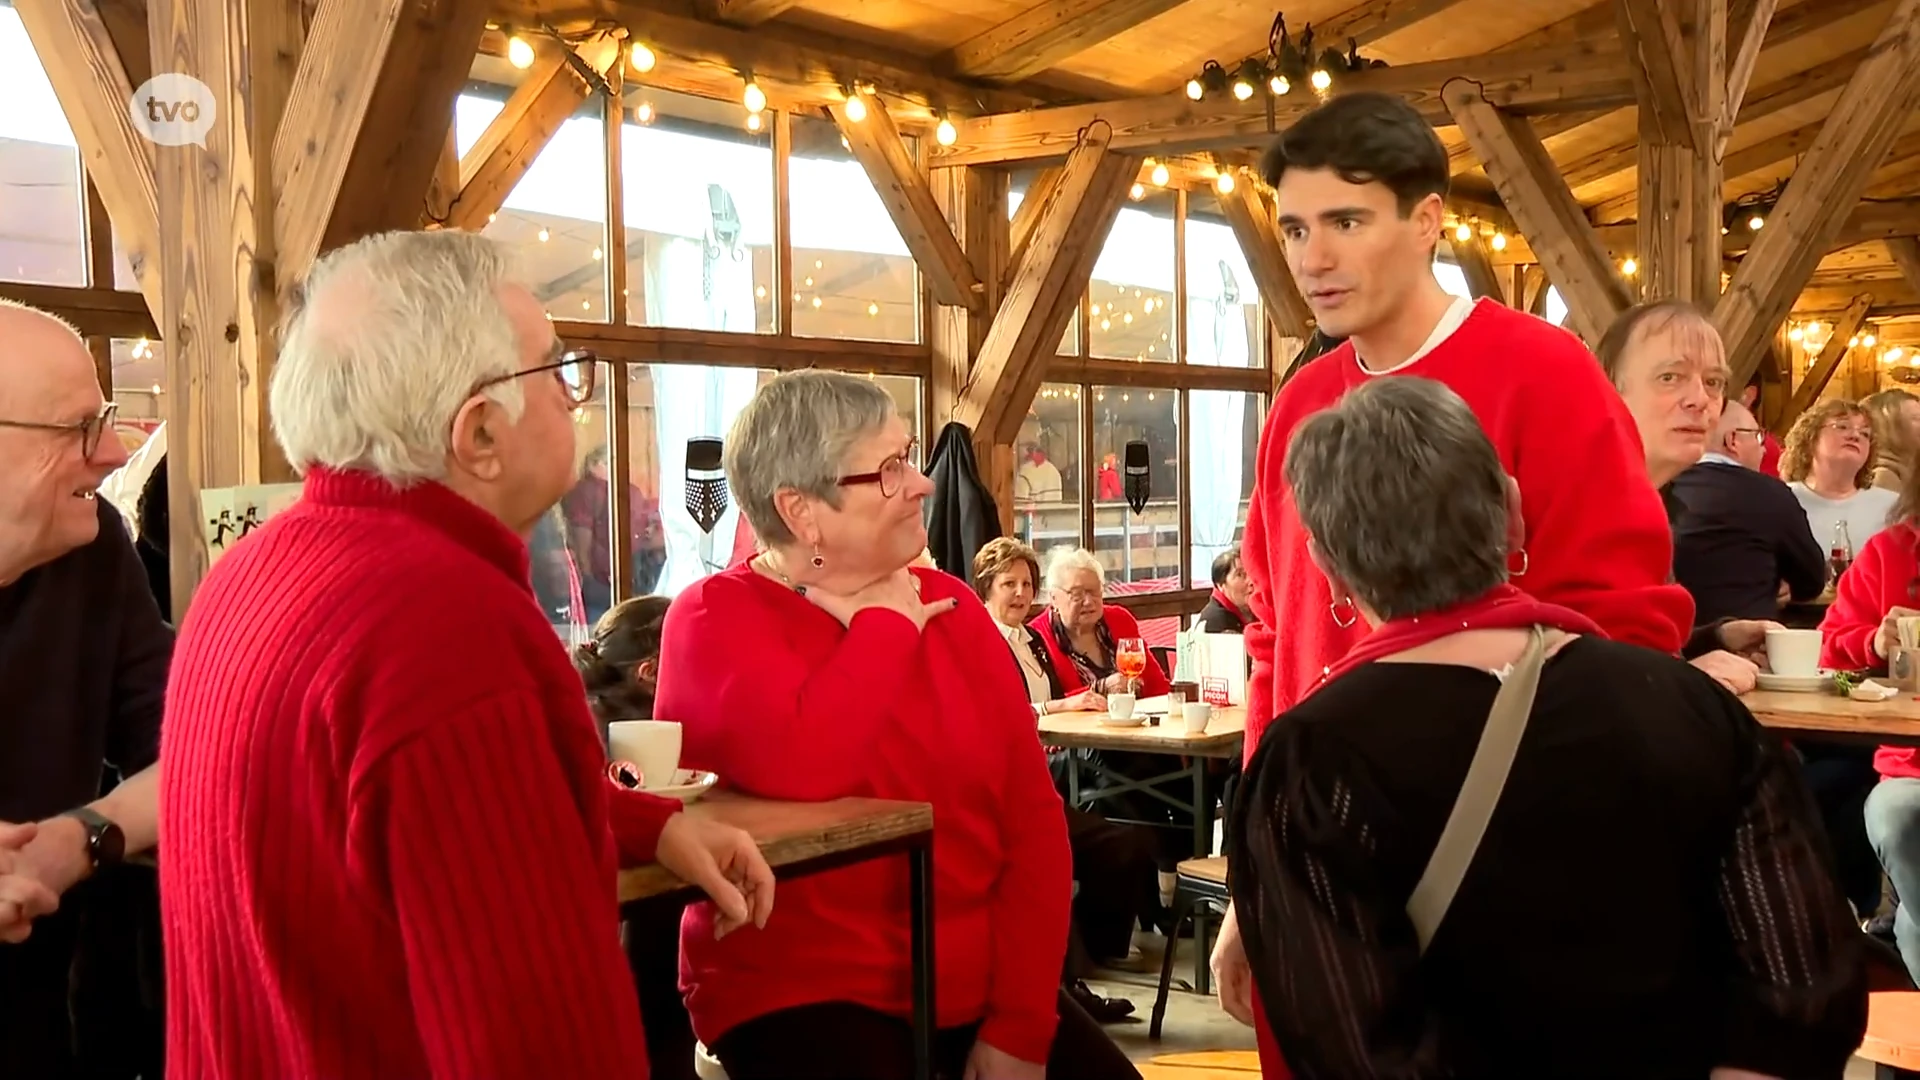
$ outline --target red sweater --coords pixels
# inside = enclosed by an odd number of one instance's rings
[[[1920,608],[1920,534],[1911,523],[1900,523],[1876,533],[1860,548],[1855,560],[1838,581],[1835,598],[1821,624],[1823,666],[1841,670],[1886,669],[1887,661],[1874,652],[1872,642],[1882,621],[1894,606]],[[1920,778],[1920,749],[1885,746],[1876,751],[1875,768],[1885,777]]]
[[[1631,416],[1589,352],[1574,335],[1532,316],[1483,299],[1460,327],[1425,356],[1394,373],[1443,381],[1471,406],[1522,493],[1528,571],[1514,583],[1542,600],[1565,605],[1595,620],[1611,638],[1677,653],[1686,638],[1694,610],[1687,592],[1670,582],[1672,544],[1661,499],[1647,478],[1644,456]],[[1331,618],[1329,586],[1309,558],[1306,538],[1283,478],[1284,454],[1297,425],[1366,380],[1350,341],[1300,370],[1279,393],[1260,440],[1255,488],[1241,546],[1255,620],[1244,634],[1254,670],[1250,680],[1246,753],[1249,760],[1268,721],[1310,692],[1325,670],[1367,633],[1363,622],[1341,630]]]
[[[682,722],[687,767],[716,771],[723,786],[770,798],[811,801],[856,796],[928,802],[934,809],[937,1023],[946,1028],[985,1019],[979,1038],[1020,1059],[1045,1062],[1056,1025],[1056,996],[1067,936],[1071,862],[1063,820],[1022,680],[1005,658],[1006,641],[978,598],[956,577],[915,569],[926,600],[955,596],[959,606],[919,631],[893,611],[862,611],[847,628],[804,598],[742,565],[700,580],[677,597],[663,626],[662,667],[654,715]],[[682,926],[682,984],[695,1031],[708,1045],[745,1020],[804,1004],[846,1000],[902,1017],[911,1015],[908,882],[901,858],[883,858],[781,884],[776,908],[764,932],[713,939],[711,904],[692,905]]]
[[[364,473],[314,472],[299,503],[233,548],[206,578],[180,631],[166,701],[160,807],[169,1076],[184,1079],[645,1077],[645,1054],[636,994],[617,936],[616,857],[646,862],[675,803],[613,789],[577,675],[530,593],[526,546],[489,514],[436,483],[400,491]]]
[[[1046,645],[1050,663],[1061,684],[1062,696],[1071,696],[1085,688],[1086,683],[1052,632],[1050,612],[1043,612],[1028,624],[1038,631]],[[1116,642],[1122,639],[1142,637],[1136,618],[1126,608],[1115,605],[1104,605],[1103,619]],[[1150,650],[1147,655],[1147,667],[1140,680],[1140,696],[1149,697],[1167,694],[1170,690],[1169,681]]]

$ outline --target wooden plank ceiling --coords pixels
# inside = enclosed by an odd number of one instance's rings
[[[1433,76],[1431,100],[1421,102],[1453,154],[1459,208],[1510,231],[1514,226],[1472,150],[1438,98],[1439,85],[1450,71],[1480,80],[1491,104],[1535,112],[1534,130],[1615,264],[1635,253],[1640,125],[1612,0],[1289,0],[1280,8],[1250,0],[497,0],[502,24],[579,30],[618,23],[661,55],[660,68],[631,78],[692,92],[737,96],[742,72],[752,69],[776,105],[817,109],[835,103],[856,81],[874,84],[903,130],[924,134],[943,115],[963,121],[954,162],[966,161],[969,116],[997,115],[995,132],[1039,130],[1028,156],[1056,166],[1076,142],[1076,117],[1098,115],[1115,126],[1114,148],[1150,155],[1152,140],[1193,137],[1183,149],[1252,152],[1269,139],[1261,95],[1228,122],[1196,123],[1186,116],[1181,88],[1210,59],[1228,66],[1266,50],[1273,15],[1282,11],[1294,36],[1312,23],[1318,49],[1357,41],[1364,56],[1418,72],[1367,72],[1389,90]],[[1745,97],[1726,139],[1723,196],[1729,203],[1777,195],[1897,5],[1894,0],[1776,0],[1760,50],[1750,56]],[[1920,116],[1903,126],[1794,308],[1796,314],[1842,313],[1866,286],[1889,319],[1920,315],[1920,295],[1887,248],[1887,239],[1920,234],[1920,163]],[[1728,0],[1730,60],[1759,0]],[[1730,264],[1753,240],[1744,210],[1725,240]],[[1517,234],[1494,265],[1536,261],[1530,245]],[[1311,99],[1296,91],[1275,114],[1280,123]],[[1092,110],[1047,107],[1139,99]]]

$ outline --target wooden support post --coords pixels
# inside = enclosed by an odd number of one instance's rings
[[[1781,426],[1789,426],[1821,396],[1842,359],[1849,351],[1849,341],[1859,330],[1871,305],[1871,296],[1863,294],[1855,298],[1844,314],[1835,322],[1832,335],[1810,369],[1802,384],[1794,391]],[[1744,386],[1744,380],[1736,377],[1730,385]]]
[[[1865,61],[1856,69],[1768,220],[1741,262],[1714,311],[1737,385],[1742,385],[1754,369],[1767,336],[1784,317],[1855,206],[1872,173],[1914,109],[1920,90],[1920,34],[1913,31],[1920,18],[1920,0],[1899,0]]]
[[[986,287],[975,273],[967,255],[942,216],[925,176],[921,173],[881,100],[875,95],[862,95],[829,109],[854,156],[864,168],[882,203],[939,303],[963,307],[981,315],[990,310],[984,306]]]
[[[561,125],[580,108],[594,88],[572,65],[563,46],[549,43],[514,93],[461,161],[461,191],[448,214],[447,227],[480,230],[501,206]],[[621,56],[617,40],[604,35],[577,48],[578,57],[601,76]]]
[[[934,432],[958,416],[960,401],[993,321],[992,313],[1000,309],[1001,284],[1006,278],[1007,246],[1007,175],[1004,170],[985,168],[934,169],[930,186],[942,214],[965,249],[975,277],[985,286],[981,312],[943,304],[933,311],[933,328],[929,341],[934,355],[931,391],[933,415],[929,430]],[[1013,467],[1010,459],[1004,469],[993,462],[999,444],[975,431],[972,451],[1000,517],[1000,532],[1013,532]]]
[[[1911,290],[1920,295],[1920,239],[1913,236],[1888,237],[1884,242],[1903,279]]]
[[[992,323],[955,416],[994,443],[1011,443],[1044,375],[1046,363],[1083,293],[1096,256],[1137,172],[1140,159],[1107,151],[1112,132],[1104,123],[1089,129],[1068,159],[1061,180],[1042,208],[1027,252]]]
[[[1009,231],[1009,251],[1004,284],[1010,284],[1012,275],[1019,269],[1041,212],[1060,182],[1063,172],[1062,167],[1054,166],[1040,170],[1025,191],[1018,207],[1014,212]]]
[[[1729,27],[1728,43],[1734,50],[1727,63],[1721,118],[1718,128],[1720,152],[1724,155],[1726,141],[1734,128],[1777,5],[1777,0],[1755,0],[1744,26],[1738,27],[1739,39],[1735,44],[1730,34],[1736,27]]]
[[[1550,285],[1545,269],[1538,264],[1527,267],[1525,310],[1534,315],[1545,318]]]
[[[1626,42],[1639,98],[1638,239],[1641,291],[1646,300],[1682,298],[1710,306],[1719,294],[1722,123],[1724,119],[1726,0],[1685,0],[1689,19],[1683,31],[1675,16],[1674,5],[1648,0],[1615,0],[1622,36]]]
[[[1269,324],[1280,337],[1304,340],[1313,332],[1314,318],[1292,275],[1272,209],[1251,182],[1236,183],[1234,190],[1220,197],[1220,204],[1255,280]]]
[[[1571,327],[1590,343],[1596,343],[1614,317],[1629,304],[1627,287],[1615,271],[1593,229],[1527,120],[1504,112],[1489,104],[1476,84],[1457,80],[1444,86],[1442,95],[1453,117],[1486,166],[1487,173],[1568,306]]]
[[[449,123],[428,189],[422,222],[429,227],[440,227],[446,222],[453,203],[459,193],[459,171],[460,159],[457,148],[457,134],[452,124]]]
[[[1490,297],[1498,301],[1504,300],[1498,276],[1492,264],[1490,253],[1483,238],[1476,232],[1467,241],[1461,241],[1456,238],[1447,241],[1456,263],[1464,275],[1471,295],[1476,299]]]

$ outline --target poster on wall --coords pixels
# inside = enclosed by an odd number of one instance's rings
[[[296,501],[304,485],[299,483],[203,489],[200,494],[201,527],[210,567],[237,542]]]

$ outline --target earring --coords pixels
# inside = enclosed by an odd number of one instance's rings
[[[1518,569],[1513,569],[1509,565],[1509,577],[1525,577],[1529,567],[1529,556],[1524,546],[1518,551],[1519,565]],[[1511,564],[1511,556],[1507,561]]]
[[[1357,607],[1350,596],[1344,596],[1330,604],[1330,613],[1336,626],[1342,629],[1348,628],[1354,625],[1358,617]],[[1342,608],[1344,604],[1346,618],[1342,619]]]
[[[825,566],[825,561],[820,552],[819,546],[815,543],[811,559],[811,565],[817,569]]]

